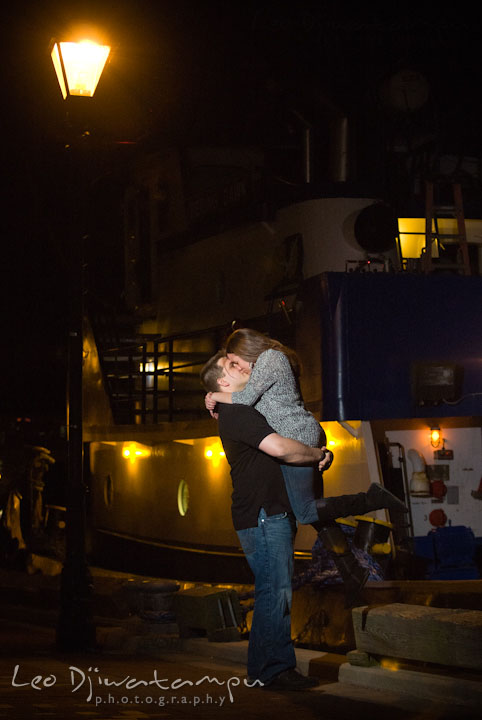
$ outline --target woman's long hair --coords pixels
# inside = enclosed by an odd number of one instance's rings
[[[300,373],[300,364],[295,351],[279,342],[255,330],[248,328],[241,328],[233,332],[228,338],[226,342],[226,353],[232,353],[237,355],[249,363],[255,363],[261,353],[269,349],[277,350],[284,353],[288,359],[296,378]]]

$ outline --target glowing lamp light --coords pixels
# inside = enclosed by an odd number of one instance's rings
[[[141,458],[149,457],[151,453],[150,449],[133,442],[123,448],[122,453],[123,458],[130,461],[132,463]]]
[[[155,372],[155,363],[152,361],[147,361],[145,364],[140,362],[139,367],[140,372],[151,373]]]
[[[431,428],[430,435],[430,439],[432,447],[436,448],[440,445],[441,439],[441,433],[440,428],[433,427],[435,428]]]
[[[390,671],[396,671],[400,669],[400,665],[397,661],[390,659],[382,658],[380,665],[381,667]]]
[[[69,96],[79,96],[92,97],[95,91],[111,50],[110,46],[101,45],[87,40],[77,42],[55,42],[51,54],[54,67],[64,100]]]
[[[220,466],[221,460],[225,455],[222,444],[218,440],[218,442],[212,445],[205,448],[204,453],[204,458],[211,461],[213,467],[216,468]]]

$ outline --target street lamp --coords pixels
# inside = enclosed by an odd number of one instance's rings
[[[83,40],[79,42],[54,42],[51,54],[54,67],[63,97],[74,96],[92,97],[94,93],[110,53],[110,46],[100,45],[89,40]]]
[[[83,465],[83,441],[82,430],[83,414],[82,391],[84,289],[83,276],[83,235],[79,227],[82,188],[79,195],[78,185],[73,185],[73,178],[81,168],[75,167],[68,188],[73,215],[70,220],[72,262],[71,266],[69,335],[68,341],[67,440],[66,536],[65,559],[61,577],[59,621],[57,631],[57,643],[64,650],[94,650],[96,646],[96,631],[93,619],[92,604],[92,578],[88,567],[85,547],[86,527],[85,487]],[[75,42],[54,42],[51,55],[64,100],[73,95],[92,98],[110,52],[110,48],[87,41]],[[65,147],[72,149],[70,143]]]

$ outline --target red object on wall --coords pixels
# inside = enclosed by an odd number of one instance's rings
[[[437,527],[444,527],[447,521],[447,517],[443,509],[438,508],[432,511],[429,516],[429,520],[432,526]]]
[[[447,487],[442,480],[436,480],[431,483],[431,492],[433,497],[441,499],[446,495],[447,491]]]

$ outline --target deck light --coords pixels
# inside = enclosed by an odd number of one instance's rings
[[[431,427],[430,438],[432,447],[436,448],[439,447],[441,440],[441,435],[440,428],[436,427]]]

